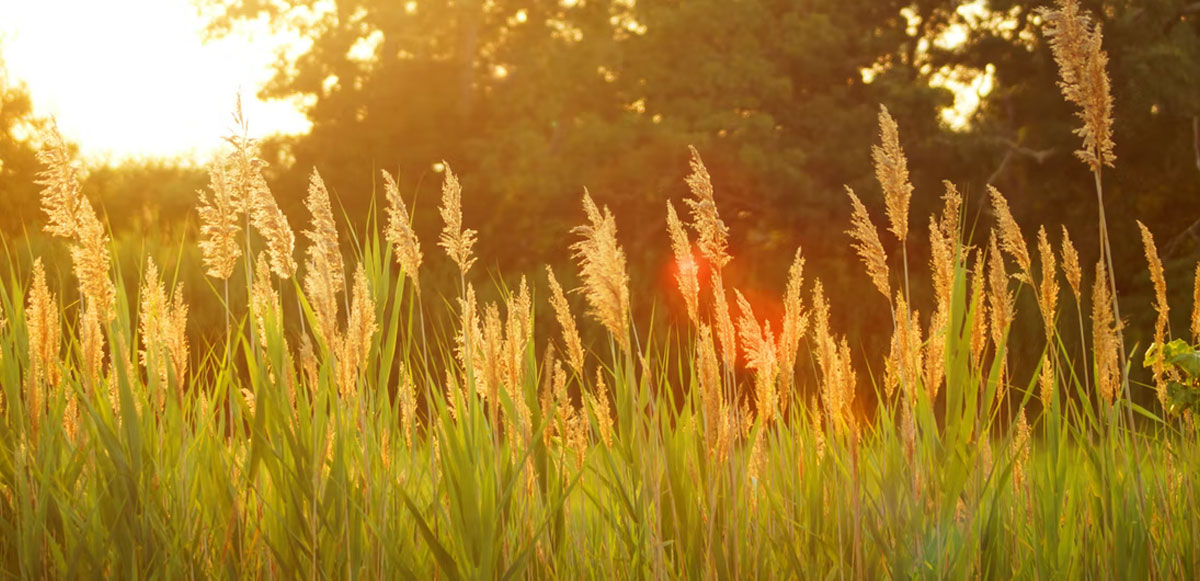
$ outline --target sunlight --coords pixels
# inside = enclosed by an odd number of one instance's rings
[[[306,132],[309,123],[296,106],[286,102],[262,102],[253,95],[270,78],[276,50],[289,42],[268,32],[264,25],[202,45],[203,22],[189,0],[114,0],[106,3],[81,0],[45,0],[36,2],[0,2],[0,53],[13,78],[26,82],[38,114],[54,116],[66,137],[78,143],[84,156],[94,162],[135,158],[179,158],[192,163],[203,162],[221,143],[235,96],[241,91],[254,134]]]

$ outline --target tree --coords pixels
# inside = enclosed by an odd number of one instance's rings
[[[38,167],[35,147],[31,140],[42,128],[44,121],[34,116],[30,97],[24,85],[10,78],[2,60],[0,60],[0,234],[11,237],[19,236],[28,225],[39,220],[38,188],[34,182]]]

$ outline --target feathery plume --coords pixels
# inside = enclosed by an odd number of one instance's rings
[[[271,283],[269,262],[266,256],[260,252],[256,259],[255,275],[251,292],[251,303],[253,315],[255,319],[255,328],[259,338],[259,345],[267,346],[272,332],[279,330],[282,319],[280,300],[278,293]]]
[[[562,328],[563,339],[566,349],[568,362],[578,375],[582,378],[584,370],[584,354],[581,341],[574,316],[571,312],[564,291],[557,280],[551,267],[546,264],[546,269],[551,293],[550,302],[555,312],[556,318]]]
[[[739,335],[747,362],[747,367],[755,371],[756,383],[756,406],[759,416],[766,422],[770,422],[777,407],[777,394],[775,388],[775,380],[777,369],[777,359],[775,341],[768,322],[764,328],[760,326],[748,301],[740,291],[734,290],[741,315],[738,322]]]
[[[360,373],[368,364],[374,335],[377,329],[376,322],[376,307],[371,294],[369,281],[361,261],[355,271],[346,331],[342,339],[342,352],[338,362],[340,369],[345,370],[343,374],[343,393],[352,394],[356,393],[357,380]]]
[[[468,284],[464,296],[458,299],[460,310],[460,328],[456,338],[456,355],[459,362],[466,371],[469,362],[473,362],[472,368],[482,360],[482,342],[483,332],[481,328],[474,285]],[[474,373],[473,369],[469,372]]]
[[[498,429],[499,395],[499,389],[503,373],[503,325],[498,305],[490,302],[485,308],[482,327],[481,348],[482,357],[476,364],[482,366],[482,376],[476,385],[477,394],[487,401],[489,418],[493,425],[493,429]]]
[[[1111,405],[1115,398],[1121,382],[1116,324],[1113,312],[1106,269],[1102,261],[1097,263],[1092,298],[1092,315],[1096,386],[1104,401]]]
[[[780,383],[779,400],[781,412],[786,412],[790,398],[790,392],[793,381],[793,372],[800,341],[805,335],[808,324],[808,314],[804,309],[801,295],[805,260],[801,253],[801,249],[797,248],[793,262],[789,269],[789,275],[784,298],[784,314],[778,348]]]
[[[56,126],[52,126],[46,138],[48,144],[36,155],[44,167],[38,174],[37,184],[44,186],[41,193],[42,205],[49,219],[45,230],[53,235],[70,239],[73,267],[84,302],[81,339],[85,371],[93,383],[97,381],[103,370],[104,344],[103,327],[115,317],[116,289],[109,277],[110,259],[108,234],[91,205],[82,194],[79,171],[73,164],[68,148]]]
[[[250,214],[251,225],[263,236],[266,241],[272,271],[281,279],[288,279],[297,272],[297,264],[293,254],[295,243],[295,235],[285,215],[279,207],[262,174],[262,170],[268,163],[256,157],[256,147],[253,140],[244,137],[236,142],[238,159],[238,180],[244,192],[241,197],[244,201]]]
[[[1200,261],[1197,265],[1194,278],[1193,309],[1191,319],[1191,330],[1193,338],[1193,342],[1200,344]]]
[[[1010,326],[1015,317],[1015,311],[1013,295],[1008,288],[1008,276],[1005,270],[1004,262],[997,243],[995,231],[990,234],[988,255],[989,267],[988,279],[990,288],[989,301],[990,324],[992,336],[992,341],[996,351],[996,357],[1002,357],[1001,349],[1005,344],[1007,334]],[[1003,399],[1004,392],[1006,363],[1002,360],[1000,368],[996,397],[998,402]]]
[[[684,299],[689,318],[694,325],[699,324],[698,311],[699,290],[698,275],[698,265],[692,253],[688,236],[669,199],[667,205],[667,224],[675,260],[676,271],[675,275],[679,290]]]
[[[199,244],[208,276],[224,280],[229,278],[242,251],[238,241],[242,206],[228,170],[222,161],[216,161],[209,167],[209,191],[198,190],[200,205],[198,209],[201,225],[201,240]]]
[[[423,259],[418,239],[412,226],[407,209],[394,179],[387,171],[381,170],[385,185],[385,190],[389,205],[388,210],[389,217],[386,236],[393,246],[397,262],[412,282],[417,293],[421,293],[418,278],[418,271]]]
[[[971,366],[975,369],[980,369],[984,351],[987,347],[989,326],[988,327],[989,313],[987,302],[988,293],[986,285],[984,262],[981,254],[974,262],[971,287],[972,291],[972,304],[976,310],[973,318],[970,342],[971,360]]]
[[[307,252],[306,270],[304,289],[317,317],[318,330],[327,341],[332,341],[337,335],[338,304],[337,295],[346,289],[343,258],[339,247],[338,236],[327,189],[318,171],[314,168],[311,174],[305,204],[312,216],[312,229],[303,232],[311,242]]]
[[[730,369],[733,367],[736,355],[736,332],[729,308],[726,291],[724,287],[723,278],[718,270],[713,270],[712,275],[713,291],[714,299],[713,304],[716,327],[716,334],[722,350],[722,360],[726,368]]]
[[[872,222],[866,209],[852,189],[847,186],[846,191],[851,200],[853,208],[851,220],[851,229],[846,232],[855,240],[854,247],[866,266],[868,274],[875,286],[886,298],[890,298],[890,294],[888,278],[889,272],[886,262],[887,258],[876,229]]]
[[[605,326],[623,350],[629,350],[628,316],[630,305],[625,255],[616,238],[617,233],[615,220],[610,210],[606,206],[602,214],[585,189],[583,204],[591,224],[577,227],[572,230],[583,238],[570,246],[579,265],[583,282],[583,291],[591,307],[591,315]]]
[[[445,164],[445,175],[442,193],[442,204],[439,211],[445,225],[439,240],[439,246],[443,247],[452,260],[459,266],[460,272],[464,276],[476,259],[472,255],[474,245],[476,241],[476,231],[469,229],[463,229],[462,216],[461,185],[449,166]]]
[[[1048,342],[1053,342],[1055,319],[1060,287],[1057,281],[1056,260],[1044,227],[1040,227],[1038,234],[1038,248],[1041,266],[1041,275],[1039,291],[1036,296],[1043,319],[1044,332]]]
[[[48,288],[42,258],[35,259],[33,270],[33,281],[30,289],[26,311],[30,368],[29,374],[35,386],[41,381],[50,386],[57,385],[59,378],[59,358],[61,327],[56,297]]]
[[[1154,340],[1155,348],[1161,353],[1166,341],[1169,319],[1169,308],[1166,295],[1166,285],[1163,266],[1158,254],[1153,236],[1147,227],[1139,220],[1137,224],[1140,230],[1146,258],[1149,266],[1150,276],[1154,286],[1155,294],[1155,308],[1157,315],[1155,326]],[[1159,402],[1165,406],[1167,398],[1167,382],[1165,376],[1165,368],[1162,357],[1157,357],[1154,363],[1153,370]]]
[[[1074,153],[1095,172],[1103,166],[1113,167],[1115,157],[1112,138],[1113,106],[1107,69],[1108,57],[1102,46],[1102,30],[1098,23],[1093,26],[1087,14],[1081,13],[1077,0],[1058,0],[1058,10],[1043,9],[1041,13],[1045,21],[1044,34],[1049,38],[1051,50],[1059,67],[1060,79],[1058,83],[1066,100],[1081,108],[1077,115],[1084,125],[1073,132],[1083,138],[1083,147]]]
[[[1063,270],[1077,303],[1081,300],[1081,290],[1082,272],[1078,254],[1073,244],[1068,231],[1065,226],[1062,226],[1062,234],[1061,251],[1063,263]]]
[[[685,178],[694,199],[684,200],[691,209],[693,227],[699,238],[698,242],[702,255],[719,271],[732,259],[727,253],[728,235],[729,229],[719,217],[709,174],[697,150],[689,145],[691,156],[690,164],[692,172]]]
[[[182,285],[177,286],[172,298],[167,294],[157,266],[152,259],[148,261],[142,285],[139,306],[139,326],[143,347],[140,353],[140,361],[148,376],[156,378],[159,383],[159,390],[154,394],[156,409],[164,409],[166,391],[174,380],[174,396],[181,397],[188,361],[188,347],[186,328],[188,309],[182,298]]]
[[[902,243],[906,241],[908,230],[908,216],[910,200],[913,188],[909,180],[906,157],[899,143],[898,126],[886,107],[881,104],[879,118],[881,145],[872,146],[872,155],[877,179],[883,190],[891,230]],[[891,296],[886,291],[884,296]]]
[[[585,392],[584,394],[585,402],[595,418],[601,439],[606,446],[611,446],[613,431],[612,419],[610,415],[610,408],[608,388],[605,383],[602,370],[597,369],[596,390],[595,395]]]
[[[1013,478],[1014,486],[1019,489],[1023,486],[1025,478],[1025,468],[1028,464],[1031,451],[1031,430],[1027,418],[1025,408],[1022,407],[1016,422],[1015,433],[1011,441],[1011,453],[1013,457]]]
[[[993,208],[999,228],[1001,248],[1013,257],[1021,271],[1015,275],[1017,279],[1028,284],[1032,284],[1031,271],[1031,261],[1027,246],[1020,229],[1012,215],[1008,204],[1003,195],[994,187],[989,184],[988,189],[992,198]]]
[[[699,336],[696,351],[696,369],[698,373],[698,380],[703,398],[707,441],[711,452],[716,450],[722,404],[722,385],[717,356],[713,341],[711,328],[707,324],[701,323],[699,329]]]
[[[938,310],[930,318],[926,351],[922,356],[924,360],[924,386],[929,394],[931,399],[936,397],[945,378],[945,354],[949,314],[948,310]],[[912,327],[919,330],[919,325],[914,318]]]

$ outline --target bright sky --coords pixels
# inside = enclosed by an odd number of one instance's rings
[[[190,0],[0,0],[0,53],[12,77],[25,81],[39,115],[54,115],[64,136],[80,145],[83,155],[93,161],[156,157],[176,157],[203,163],[220,145],[232,124],[231,115],[239,89],[243,94],[243,104],[254,137],[279,132],[305,132],[309,124],[293,105],[285,102],[261,103],[254,95],[270,77],[274,51],[281,41],[263,30],[202,44],[203,22]]]

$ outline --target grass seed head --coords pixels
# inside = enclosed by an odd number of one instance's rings
[[[1100,24],[1092,25],[1089,16],[1081,11],[1077,0],[1058,0],[1056,10],[1042,9],[1041,14],[1045,22],[1044,34],[1050,40],[1050,47],[1059,68],[1060,79],[1059,84],[1065,99],[1080,108],[1077,115],[1083,122],[1083,126],[1074,131],[1083,139],[1083,147],[1074,153],[1094,171],[1099,171],[1102,166],[1112,167],[1116,158],[1112,138],[1113,106],[1107,69],[1108,57],[1102,46],[1102,33]]]
[[[1062,235],[1061,250],[1063,265],[1063,270],[1077,303],[1078,303],[1081,297],[1081,290],[1082,272],[1078,254],[1073,244],[1068,231],[1065,226],[1062,226]]]
[[[1016,260],[1020,272],[1015,275],[1020,280],[1028,284],[1032,284],[1031,261],[1026,242],[1017,223],[1013,217],[1006,199],[995,187],[988,185],[993,204],[993,209],[999,228],[1001,248]]]
[[[1166,294],[1167,290],[1163,265],[1157,251],[1153,235],[1139,219],[1137,223],[1141,233],[1144,250],[1155,292],[1155,308],[1157,315],[1155,326],[1154,339],[1155,346],[1161,351],[1167,340],[1169,320],[1169,307]],[[1165,367],[1161,357],[1155,359],[1153,370],[1159,400],[1165,407],[1167,399],[1167,383],[1165,375]]]
[[[909,180],[906,157],[899,143],[898,126],[886,107],[880,106],[879,120],[881,144],[872,148],[872,157],[874,162],[876,177],[882,188],[886,202],[887,214],[890,224],[890,229],[902,243],[906,241],[908,230],[908,220],[909,206],[913,188]],[[885,296],[891,296],[885,292]]]
[[[886,262],[887,258],[876,229],[870,218],[866,209],[852,189],[847,186],[846,191],[850,198],[852,204],[851,229],[846,232],[855,240],[854,247],[866,266],[867,272],[875,286],[886,298],[890,298],[889,281],[889,271]]]
[[[461,197],[462,190],[458,179],[446,163],[442,194],[442,203],[439,211],[445,226],[439,239],[439,246],[443,247],[452,260],[459,266],[460,274],[464,275],[474,263],[473,248],[476,241],[476,231],[463,228],[462,204]]]
[[[690,163],[692,172],[685,180],[694,198],[685,200],[691,210],[693,227],[699,238],[698,244],[704,257],[718,270],[722,269],[731,259],[727,252],[729,229],[719,217],[709,174],[697,150],[690,145],[691,159]]]
[[[388,202],[388,213],[389,217],[386,232],[387,239],[393,246],[397,262],[412,282],[415,289],[419,296],[420,290],[418,271],[423,259],[418,238],[412,226],[410,217],[395,180],[387,171],[381,170],[384,180],[386,194]]]
[[[669,199],[667,205],[667,225],[671,240],[671,244],[675,260],[676,271],[675,276],[679,290],[684,299],[689,318],[695,326],[699,324],[698,307],[699,296],[698,265],[692,253],[688,236]]]
[[[1037,297],[1039,308],[1043,318],[1044,332],[1048,342],[1053,342],[1054,329],[1058,298],[1060,288],[1057,279],[1057,272],[1055,255],[1048,239],[1045,228],[1041,227],[1038,233],[1038,248],[1041,266],[1041,277]]]
[[[630,303],[625,255],[618,242],[615,218],[606,206],[602,213],[585,190],[583,204],[589,219],[590,224],[576,227],[573,231],[583,238],[571,246],[580,268],[583,285],[582,289],[591,307],[591,315],[604,325],[623,350],[629,350],[628,316]]]
[[[546,269],[551,292],[550,301],[555,312],[556,318],[562,329],[563,339],[566,349],[568,362],[575,371],[578,376],[583,377],[585,357],[575,318],[571,311],[564,292],[551,267],[547,264]]]

